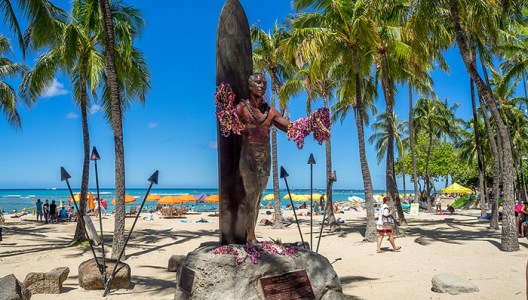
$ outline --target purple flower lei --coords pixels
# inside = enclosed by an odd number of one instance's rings
[[[301,118],[294,122],[290,123],[287,134],[287,139],[292,139],[296,142],[298,149],[302,149],[304,145],[304,140],[312,131],[314,134],[314,139],[321,145],[323,141],[328,141],[330,137],[330,128],[331,126],[329,112],[328,108],[320,108],[312,113],[312,115],[302,118]]]
[[[258,264],[259,259],[262,254],[277,254],[290,257],[294,255],[300,248],[296,246],[288,246],[279,242],[265,241],[264,242],[260,242],[253,246],[248,244],[244,245],[225,245],[217,247],[213,251],[214,254],[230,254],[234,256],[234,260],[237,265],[239,265],[245,262],[248,257],[253,264]]]
[[[232,133],[240,135],[242,130],[244,129],[244,126],[240,120],[237,113],[234,105],[235,95],[232,90],[229,84],[222,82],[217,88],[215,94],[214,94],[216,110],[216,115],[219,121],[221,132],[224,137],[228,137]]]

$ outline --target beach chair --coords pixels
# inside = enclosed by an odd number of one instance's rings
[[[173,216],[172,212],[171,211],[171,207],[162,207],[160,211],[160,213],[161,213],[159,217],[162,218],[172,218]]]
[[[136,217],[137,211],[138,211],[138,207],[136,206],[132,206],[129,211],[125,213],[125,217]]]

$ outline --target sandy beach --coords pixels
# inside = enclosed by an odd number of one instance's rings
[[[379,254],[375,252],[376,244],[361,242],[365,213],[350,211],[337,215],[345,220],[340,232],[332,233],[324,232],[319,252],[328,258],[341,280],[346,299],[385,299],[389,294],[391,299],[500,299],[525,299],[525,269],[528,251],[528,239],[520,240],[521,250],[513,253],[506,253],[499,250],[501,232],[488,229],[488,222],[477,220],[478,210],[465,210],[451,216],[421,213],[418,217],[409,218],[409,226],[403,229],[403,234],[395,242],[403,248],[399,253],[390,252],[388,240],[381,246],[385,251]],[[126,252],[128,258],[126,262],[132,267],[132,285],[129,290],[113,290],[108,298],[119,299],[173,299],[175,287],[175,274],[166,271],[168,261],[171,255],[178,254],[184,255],[205,243],[218,242],[218,218],[203,214],[187,215],[186,222],[176,219],[159,219],[156,215],[154,221],[139,220]],[[13,273],[21,282],[29,272],[46,272],[56,267],[70,267],[70,273],[60,295],[33,295],[32,299],[102,299],[102,291],[86,291],[78,286],[78,267],[80,263],[92,257],[89,247],[67,247],[75,228],[74,223],[51,224],[37,223],[32,215],[13,220],[8,216],[4,229],[4,240],[0,244],[0,277]],[[451,273],[471,281],[479,287],[480,292],[456,296],[431,292],[431,279],[436,273]],[[269,226],[257,225],[257,235],[260,240],[281,239],[285,242],[299,241],[297,228],[293,225],[277,231]],[[104,217],[105,241],[110,244],[113,225],[113,216]],[[300,221],[305,241],[310,241],[309,217],[301,216]],[[314,239],[315,243],[322,216],[314,216]],[[202,216],[214,223],[196,223]],[[131,226],[133,219],[127,219],[127,231]],[[270,218],[261,210],[261,218]]]

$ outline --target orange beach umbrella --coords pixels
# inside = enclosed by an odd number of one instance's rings
[[[158,202],[158,204],[182,204],[183,202],[178,196],[170,195],[169,196],[165,196],[161,198]]]
[[[183,202],[196,202],[198,199],[194,196],[187,194],[183,195],[178,196],[178,198]]]
[[[90,209],[94,209],[95,207],[95,202],[94,204],[95,198],[91,192],[90,192],[88,196],[88,208]]]
[[[156,194],[153,194],[149,195],[146,199],[146,201],[157,201],[161,199],[160,195]]]
[[[211,195],[207,197],[204,200],[204,202],[214,203],[218,203],[219,201],[219,195]]]
[[[130,195],[125,195],[125,204],[133,202],[137,199],[136,198]],[[114,205],[116,204],[115,200],[117,199],[114,198],[111,203]]]

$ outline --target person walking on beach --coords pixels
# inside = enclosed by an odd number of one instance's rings
[[[46,199],[44,204],[43,205],[43,213],[46,225],[47,223],[48,225],[49,215],[49,204],[48,199]]]
[[[52,202],[50,206],[49,205],[50,209],[49,210],[50,220],[54,221],[55,224],[57,221],[57,205],[55,203],[57,202],[54,200],[52,200]]]
[[[42,208],[43,204],[39,198],[36,203],[36,217],[38,222],[40,217],[40,221],[42,221],[43,215],[43,213]]]
[[[393,213],[389,207],[390,202],[390,198],[386,196],[383,199],[383,203],[380,210],[378,219],[377,224],[377,230],[379,234],[377,245],[377,253],[382,253],[381,245],[384,235],[387,234],[390,243],[392,247],[394,252],[399,252],[401,248],[400,246],[396,246],[394,239],[393,233],[393,229],[395,222],[393,217]]]

